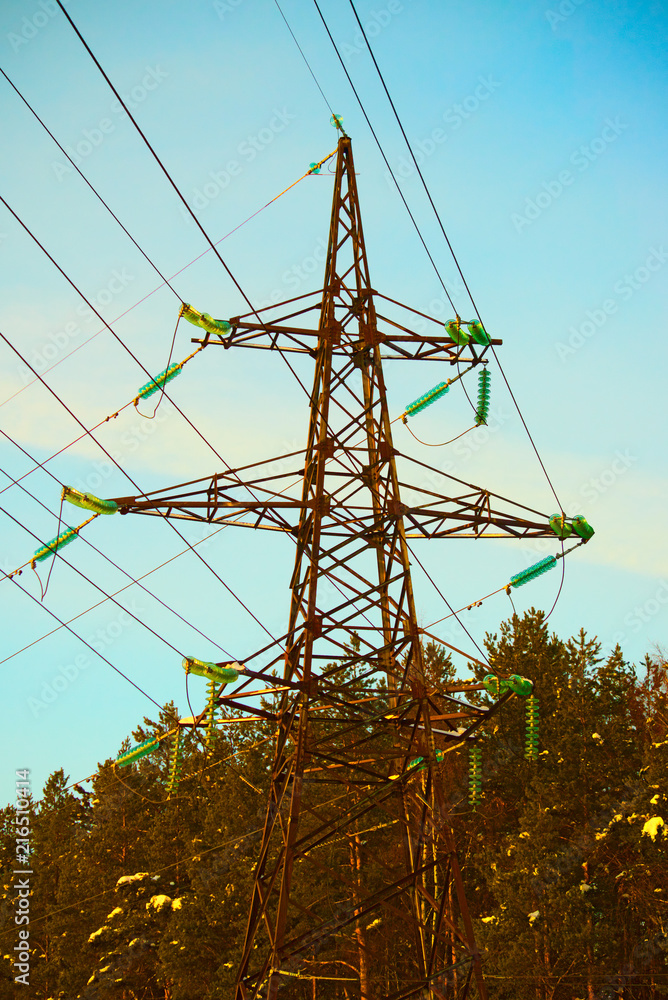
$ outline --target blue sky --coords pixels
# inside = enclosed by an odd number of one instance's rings
[[[565,585],[550,623],[563,638],[584,627],[609,649],[617,640],[633,662],[667,638],[668,565],[662,531],[666,496],[664,372],[668,235],[666,223],[666,12],[661,2],[428,2],[424,0],[359,1],[358,11],[487,329],[505,342],[499,356],[567,514],[585,513],[597,535],[567,561]],[[209,235],[218,241],[336,147],[330,114],[273,2],[252,0],[95,5],[73,0],[66,7]],[[64,629],[13,656],[56,626],[48,607],[77,631],[160,703],[172,697],[187,714],[180,656],[122,610],[128,609],[182,653],[219,660],[215,642],[237,653],[260,645],[264,634],[191,554],[148,576],[146,586],[209,637],[204,639],[135,586],[88,612],[102,595],[58,559],[42,609],[7,580],[1,583],[4,628],[0,672],[4,706],[2,797],[13,796],[13,767],[32,767],[36,795],[49,772],[61,766],[76,780],[111,755],[152,705]],[[219,262],[208,253],[156,293],[161,280],[83,183],[5,80],[0,78],[0,193],[150,372],[165,366],[180,297],[217,316],[234,315],[244,304]],[[0,13],[0,65],[163,274],[173,275],[208,248],[56,4],[6,1]],[[0,329],[89,428],[131,399],[147,378],[6,210],[0,205]],[[353,143],[372,280],[375,287],[445,321],[451,313],[312,4],[287,0],[281,5],[333,109],[342,115]],[[174,400],[231,465],[292,451],[305,443],[307,409],[274,359],[212,349],[194,359],[170,392]],[[332,184],[325,173],[305,180],[222,242],[221,253],[255,306],[309,290],[321,280]],[[490,425],[447,449],[422,448],[398,425],[396,446],[465,479],[551,513],[556,504],[500,377],[494,372]],[[462,316],[472,311],[347,3],[323,0],[322,9],[390,163]],[[221,462],[167,404],[151,424],[128,411],[99,430],[99,439],[144,490],[214,473]],[[279,539],[226,530],[203,544],[204,555],[272,632],[285,630],[292,551]],[[62,554],[94,583],[110,593],[183,549],[174,533],[154,519],[98,518],[85,535],[119,570],[79,539]],[[41,463],[81,433],[73,419],[0,340],[0,427]],[[2,507],[23,525],[2,514],[1,566],[7,573],[28,559],[38,543],[56,535],[60,491],[41,469],[21,481],[32,497],[10,483],[35,464],[2,438]],[[504,584],[510,575],[556,547],[452,541],[419,553],[452,604],[464,605]],[[48,463],[56,478],[104,497],[135,492],[90,439],[83,439]],[[466,426],[465,402],[453,392],[411,425],[425,441],[443,441]],[[397,413],[440,378],[426,366],[395,366],[386,371],[390,404]],[[512,611],[504,594],[463,617],[478,642]],[[551,607],[560,578],[555,572],[516,592],[515,607]],[[424,625],[445,614],[441,600],[415,568],[416,593]],[[180,324],[174,358],[189,354],[192,329]],[[448,624],[439,635],[472,651],[461,629]],[[38,582],[29,570],[18,581],[39,600]]]

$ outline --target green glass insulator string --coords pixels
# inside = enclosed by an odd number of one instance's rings
[[[489,413],[490,391],[490,374],[486,367],[479,374],[478,398],[475,416],[475,422],[476,426],[486,425]]]
[[[115,501],[101,499],[91,494],[79,491],[72,487],[64,486],[61,496],[61,500],[65,500],[70,503],[81,508],[92,511],[98,514],[110,515],[118,512],[118,506]]]
[[[477,747],[471,747],[469,750],[469,791],[468,800],[474,811],[480,803],[481,799],[481,788],[482,784],[481,775],[481,750]]]
[[[61,548],[70,543],[78,537],[79,528],[69,527],[45,545],[36,550],[31,561],[31,565],[44,560],[54,555]]]
[[[132,748],[119,756],[115,762],[117,766],[122,767],[126,766],[138,760],[152,752],[159,744],[158,738],[152,738]]]
[[[177,728],[174,739],[170,761],[170,768],[168,777],[167,792],[169,797],[178,790],[183,762],[183,753],[181,729]]]
[[[231,683],[237,680],[239,675],[244,669],[243,665],[235,662],[234,665],[222,666],[215,663],[200,660],[190,657],[183,658],[183,667],[187,675],[191,673],[219,683]]]
[[[533,690],[533,683],[530,679],[515,674],[511,675],[507,678],[502,678],[492,674],[488,674],[483,679],[483,683],[487,692],[495,697],[499,697],[510,691],[521,697],[527,697],[531,695]]]
[[[211,333],[226,334],[230,332],[232,328],[231,324],[227,320],[219,319],[214,319],[207,313],[200,312],[188,303],[183,303],[181,309],[180,315],[192,324],[198,326]]]
[[[539,739],[539,700],[533,695],[527,699],[526,710],[526,733],[525,754],[526,760],[536,760],[538,755]]]
[[[512,576],[508,586],[516,588],[524,585],[536,579],[543,574],[556,567],[557,563],[557,556],[548,556],[516,574]]]
[[[148,398],[161,389],[169,382],[179,375],[182,370],[182,363],[173,363],[154,378],[139,389],[136,400]]]
[[[207,713],[206,736],[206,745],[210,749],[214,741],[216,734],[215,723],[216,725],[216,693],[217,685],[215,680],[212,677],[207,684]]]
[[[404,416],[413,416],[443,397],[449,390],[450,385],[449,382],[442,382],[437,385],[407,406],[405,412]]]

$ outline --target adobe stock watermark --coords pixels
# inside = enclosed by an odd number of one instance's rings
[[[26,700],[32,715],[36,718],[68,690],[81,674],[95,662],[89,653],[81,653],[76,655],[71,663],[61,666],[58,672],[42,684],[38,696],[31,696]],[[136,622],[132,615],[141,618],[145,609],[136,606],[133,600],[130,606],[130,613],[121,609],[114,619],[85,638],[87,643],[97,652],[105,655],[123,633]]]
[[[590,477],[580,488],[577,496],[571,496],[564,505],[564,511],[567,517],[572,517],[581,513],[596,528],[595,524],[590,517],[591,510],[599,501],[629,470],[637,462],[637,458],[628,449],[624,450],[618,449],[612,459],[604,470],[597,475]],[[552,553],[557,535],[553,537],[532,538],[529,543],[530,551],[539,554]],[[566,545],[575,540],[575,536],[571,536]]]
[[[38,374],[42,374],[67,348],[83,334],[81,322],[70,321],[47,336],[46,341],[41,347],[31,349],[28,359]],[[109,278],[102,287],[97,290],[94,295],[88,297],[92,305],[99,311],[111,304],[136,279],[124,266],[113,270]],[[90,307],[83,302],[74,309],[84,323],[97,322],[97,317]],[[26,365],[18,364],[17,371],[24,385],[33,381],[35,375]]]
[[[281,276],[282,287],[276,287],[267,295],[258,302],[257,308],[266,308],[282,301],[286,298],[297,294],[302,286],[315,274],[322,275],[324,271],[327,251],[327,241],[320,237],[310,254],[305,255],[299,263],[294,264],[283,272]],[[317,279],[316,285],[320,285],[320,279]]]
[[[545,16],[553,31],[556,29],[556,26],[568,20],[576,11],[581,6],[587,1],[585,0],[563,0],[553,9],[549,9],[545,12]]]
[[[165,398],[157,411],[154,418],[147,420],[138,419],[135,423],[122,432],[120,439],[121,449],[112,447],[107,450],[115,462],[121,465],[153,436],[158,428],[176,412],[175,407]],[[83,477],[77,478],[72,484],[77,490],[100,496],[99,492],[104,483],[118,471],[115,465],[106,460],[92,462],[92,470]],[[157,399],[157,395],[150,400],[151,404]]]
[[[202,211],[228,188],[234,178],[240,176],[246,166],[253,162],[297,117],[284,107],[279,110],[274,107],[272,116],[265,127],[261,128],[257,133],[248,136],[236,147],[236,153],[239,159],[231,159],[219,171],[210,171],[208,175],[210,179],[198,187],[193,189],[189,205],[195,213]],[[181,212],[185,219],[191,218],[186,209],[181,205]]]
[[[34,874],[31,868],[31,853],[32,847],[30,839],[32,831],[30,825],[32,810],[30,771],[27,767],[15,771],[16,787],[15,828],[14,832],[15,844],[15,862],[17,866],[11,874],[22,878],[12,878],[12,887],[15,891],[15,901],[14,922],[18,929],[18,940],[13,949],[15,953],[13,967],[16,973],[13,981],[29,986],[30,968],[30,897],[32,893],[30,875]]]
[[[100,147],[107,136],[116,132],[119,120],[127,114],[120,101],[115,98],[110,107],[110,113],[117,118],[103,116],[92,128],[84,128],[74,146],[62,145],[72,162],[52,161],[51,168],[57,180],[61,181],[74,170],[73,163],[77,168]],[[153,67],[147,66],[141,81],[128,92],[120,94],[126,105],[132,112],[143,103],[151,93],[158,89],[162,82],[168,78],[168,73],[157,65]]]
[[[442,476],[455,475],[461,469],[461,465],[466,462],[487,445],[492,438],[504,425],[510,418],[510,414],[500,407],[490,410],[487,424],[477,426],[454,442],[450,452],[459,462],[449,459],[443,461],[431,471],[427,472],[417,489],[429,488],[439,493],[444,485]],[[397,443],[397,434],[395,434],[395,447]]]
[[[629,126],[618,117],[613,119],[607,118],[601,133],[589,142],[578,147],[569,158],[569,163],[577,172],[567,169],[561,170],[555,179],[543,182],[542,189],[532,198],[526,198],[523,213],[511,213],[510,220],[518,233],[530,226],[556,201],[561,197],[565,190],[573,185],[578,175],[587,171],[591,165],[600,158]]]
[[[427,306],[423,311],[439,321],[454,318],[452,306],[444,294],[430,300]],[[454,279],[446,276],[444,282],[447,290],[451,297],[463,294],[465,290],[464,285],[458,277]],[[406,325],[411,325],[413,330],[418,334],[433,333],[433,328],[423,317],[415,317]]]
[[[390,24],[394,18],[405,10],[404,5],[398,0],[390,0],[385,6],[377,10],[371,10],[363,23],[364,31],[369,40],[378,37]],[[368,51],[362,32],[358,30],[353,37],[352,42],[343,42],[339,48],[344,59],[349,61],[356,56]]]
[[[630,635],[636,635],[648,626],[661,612],[665,612],[668,608],[668,581],[662,579],[653,594],[626,614],[622,622],[624,628],[614,633],[611,637],[608,644],[613,648],[624,643]]]
[[[226,14],[231,13],[239,7],[240,7],[245,0],[214,0],[213,7],[216,12],[218,17],[221,21],[225,19]]]
[[[561,361],[577,353],[583,345],[605,326],[610,316],[617,313],[620,303],[626,302],[649,281],[653,274],[660,270],[668,260],[668,253],[662,246],[651,248],[644,262],[631,273],[626,273],[623,278],[616,282],[613,287],[614,296],[604,300],[598,308],[586,311],[586,318],[578,325],[569,327],[569,336],[567,342],[559,341],[554,346]]]
[[[60,10],[55,0],[38,0],[37,8],[32,15],[22,17],[21,25],[16,32],[7,33],[7,41],[15,53],[37,36],[42,29],[47,26],[54,17],[59,14]],[[63,0],[66,7],[71,0]]]
[[[492,75],[478,77],[478,82],[475,88],[459,102],[452,105],[444,111],[441,117],[446,128],[438,126],[431,131],[427,137],[413,143],[413,150],[417,164],[421,166],[442,145],[448,140],[450,134],[458,131],[502,85],[499,81],[495,80]],[[394,173],[402,179],[409,179],[416,171],[415,165],[410,157],[402,154],[398,159]],[[388,185],[395,186],[391,173],[386,170],[385,177]]]

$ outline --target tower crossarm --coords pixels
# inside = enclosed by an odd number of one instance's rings
[[[281,531],[294,535],[302,512],[321,506],[323,543],[327,539],[364,540],[391,532],[402,522],[407,537],[428,539],[458,537],[493,538],[555,538],[547,515],[474,486],[454,495],[447,495],[428,490],[419,490],[405,482],[400,483],[408,502],[400,502],[396,497],[379,511],[364,502],[353,476],[346,485],[360,495],[339,499],[333,494],[324,495],[323,500],[271,495],[271,499],[265,497],[268,491],[254,482],[249,485],[233,481],[228,474],[192,483],[182,484],[139,497],[113,497],[122,514],[141,514],[177,519]],[[343,494],[342,485],[337,484],[337,493]]]
[[[463,345],[457,344],[447,333],[442,322],[422,312],[369,289],[364,298],[375,296],[386,303],[383,313],[375,312],[375,325],[361,324],[361,347],[372,347],[379,343],[381,350],[381,360],[416,360],[445,361],[451,364],[478,365],[492,345],[501,345],[503,340],[490,338],[489,343],[481,345],[473,342]],[[227,334],[207,332],[204,337],[190,339],[201,346],[221,346],[226,349],[235,347],[277,351],[315,356],[319,339],[323,333],[317,322],[322,314],[322,289],[253,312],[230,318],[231,331]],[[328,327],[325,334],[331,340],[334,357],[343,355],[346,349],[340,338],[353,324],[358,326],[363,304],[353,288],[340,279],[333,290],[332,307],[327,316]],[[314,321],[311,327],[307,325],[311,314]]]

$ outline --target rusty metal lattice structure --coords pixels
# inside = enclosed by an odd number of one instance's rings
[[[239,963],[236,1000],[294,996],[300,976],[310,975],[316,956],[335,970],[338,942],[354,940],[360,956],[359,996],[392,998],[488,996],[454,845],[443,764],[446,753],[475,739],[480,726],[513,694],[507,693],[489,709],[466,700],[477,684],[430,685],[426,672],[411,577],[409,545],[413,539],[554,537],[546,515],[434,470],[395,450],[382,365],[398,359],[440,361],[451,373],[485,364],[489,345],[457,345],[435,320],[376,292],[370,283],[350,138],[340,136],[324,284],[320,290],[254,313],[232,318],[230,332],[203,336],[205,346],[261,350],[312,358],[315,366],[306,449],[272,459],[139,497],[116,498],[122,512],[282,531],[296,547],[288,626],[278,646],[238,654],[247,674],[231,694],[219,694],[219,703],[276,724],[276,741],[264,829],[257,853],[246,935]],[[408,978],[399,983],[369,986],[371,970],[364,968],[368,927],[382,925],[384,915],[400,926]],[[325,906],[318,887],[325,874],[339,886],[345,900]],[[374,831],[383,831],[385,856],[374,856],[373,879],[365,880],[365,857],[374,852]],[[252,695],[261,688],[274,694],[263,709]],[[348,863],[335,845],[348,849]]]

